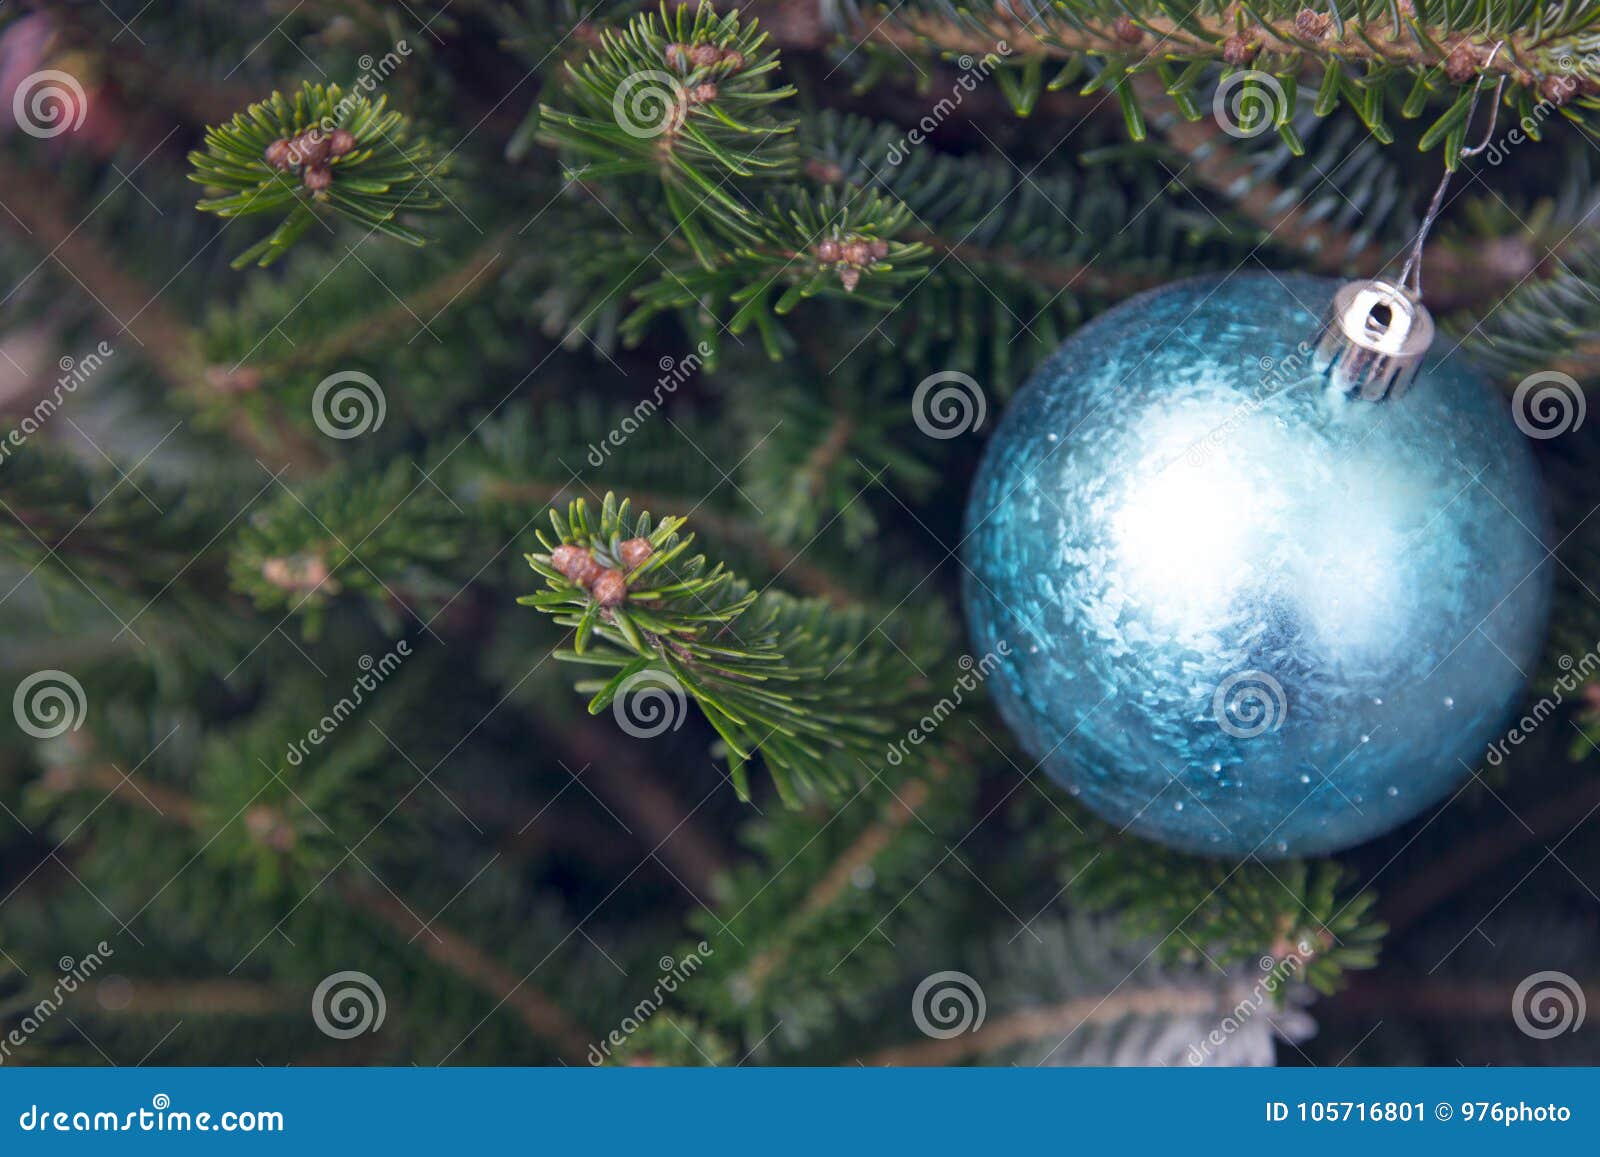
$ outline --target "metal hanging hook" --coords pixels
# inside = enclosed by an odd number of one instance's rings
[[[1327,374],[1331,385],[1340,393],[1374,402],[1402,395],[1415,378],[1436,332],[1433,321],[1421,298],[1421,258],[1429,232],[1442,210],[1453,170],[1448,163],[1412,243],[1409,255],[1397,280],[1367,279],[1345,283],[1336,292],[1315,346],[1314,365]],[[1492,141],[1506,77],[1502,72],[1495,89],[1494,108],[1482,143],[1460,149],[1457,160],[1481,154]],[[1474,90],[1465,123],[1470,132],[1483,87],[1481,76]],[[1483,68],[1491,67],[1505,43],[1496,43]]]
[[[1421,298],[1421,261],[1423,249],[1430,230],[1442,209],[1453,171],[1447,164],[1420,226],[1409,255],[1400,275],[1400,283],[1414,298]],[[1459,151],[1457,160],[1478,156],[1492,141],[1507,75],[1502,73],[1497,81],[1489,123],[1482,141],[1474,147],[1463,146]],[[1482,84],[1481,78],[1477,84],[1466,119],[1467,126],[1472,125],[1481,96]],[[1489,69],[1504,45],[1503,39],[1495,45],[1484,64],[1485,69]]]

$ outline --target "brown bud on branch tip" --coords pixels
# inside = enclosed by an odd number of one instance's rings
[[[653,549],[648,539],[641,537],[635,537],[621,543],[618,548],[619,559],[630,572],[635,570],[650,558],[653,553]]]
[[[1540,95],[1549,103],[1558,107],[1566,104],[1580,86],[1578,81],[1571,77],[1558,75],[1549,75],[1544,78],[1540,85]]]
[[[251,837],[259,844],[281,852],[290,850],[296,842],[295,831],[276,810],[266,805],[255,805],[245,815],[245,826]]]
[[[263,156],[266,163],[279,170],[286,171],[292,167],[291,144],[287,139],[278,139],[269,144],[264,152]]]
[[[585,552],[575,568],[574,573],[569,576],[570,580],[579,585],[588,588],[601,574],[605,569],[589,552]]]
[[[591,592],[596,603],[603,607],[613,607],[622,603],[627,595],[626,578],[619,569],[603,569],[593,581],[591,588]]]
[[[564,544],[551,552],[551,564],[571,582],[587,588],[602,572],[604,568],[596,561],[589,550],[572,544]]]
[[[321,165],[329,158],[331,151],[331,143],[328,137],[318,129],[313,128],[301,134],[293,143],[293,148],[304,165]]]
[[[268,558],[261,565],[261,575],[265,581],[281,589],[298,593],[308,593],[321,590],[330,595],[337,593],[340,588],[327,565],[319,556],[301,554],[292,556]]]
[[[1236,65],[1252,63],[1259,54],[1262,44],[1258,41],[1249,39],[1242,35],[1236,34],[1227,38],[1223,45],[1223,59],[1227,64]]]
[[[1317,12],[1309,8],[1302,8],[1297,14],[1295,20],[1295,31],[1300,37],[1310,40],[1319,40],[1325,36],[1331,23],[1331,18],[1327,13]]]
[[[580,547],[572,544],[563,544],[555,548],[550,555],[551,565],[559,572],[571,580],[582,565],[583,561],[589,557],[587,551]]]
[[[1479,63],[1478,55],[1471,45],[1463,41],[1455,45],[1446,57],[1443,66],[1446,77],[1454,84],[1464,84],[1472,80],[1477,74]]]
[[[845,176],[844,170],[835,163],[817,158],[809,158],[803,166],[805,173],[813,179],[825,184],[835,184],[843,180]]]

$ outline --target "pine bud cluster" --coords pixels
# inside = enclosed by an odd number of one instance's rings
[[[832,265],[837,268],[840,281],[846,291],[853,291],[859,283],[862,270],[871,266],[888,255],[888,243],[882,239],[864,238],[839,239],[835,238],[825,238],[813,247],[813,252],[818,261],[825,265]]]
[[[263,157],[268,164],[281,171],[298,171],[305,187],[313,192],[325,191],[332,184],[332,173],[328,163],[353,151],[357,144],[354,135],[345,128],[326,133],[316,126],[291,139],[281,138],[271,143],[264,152]]]
[[[565,544],[555,548],[550,555],[551,565],[571,582],[588,590],[596,602],[603,607],[615,607],[627,598],[627,575],[623,569],[605,566],[592,551],[573,544]],[[653,550],[647,538],[637,537],[623,542],[617,547],[618,559],[628,574],[635,571],[651,557]]]
[[[676,42],[667,44],[663,53],[666,63],[683,73],[693,69],[706,68],[721,65],[730,73],[745,68],[746,60],[743,54],[733,49],[725,49],[706,43],[688,45]]]

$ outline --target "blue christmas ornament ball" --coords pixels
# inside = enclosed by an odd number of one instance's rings
[[[964,600],[977,654],[1003,655],[989,679],[1003,717],[1046,772],[1117,827],[1192,852],[1267,858],[1339,850],[1388,831],[1441,799],[1482,764],[1538,655],[1550,599],[1546,503],[1528,444],[1512,422],[1507,401],[1441,340],[1405,393],[1374,402],[1340,393],[1315,368],[1311,349],[1337,283],[1307,276],[1237,275],[1190,280],[1133,298],[1078,331],[1013,399],[987,448],[966,513]]]

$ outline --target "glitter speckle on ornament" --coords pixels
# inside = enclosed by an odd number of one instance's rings
[[[1550,587],[1544,495],[1528,445],[1513,425],[1506,400],[1446,347],[1437,349],[1402,394],[1374,402],[1331,388],[1312,354],[1337,283],[1305,276],[1238,275],[1190,280],[1131,300],[1080,330],[1012,401],[988,448],[967,509],[965,607],[979,650],[1009,643],[1013,657],[990,680],[1005,719],[1051,776],[1118,827],[1193,852],[1271,857],[1332,851],[1380,835],[1439,800],[1476,768],[1514,701],[1541,645]]]

